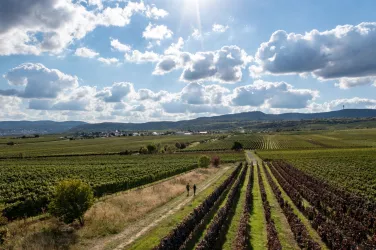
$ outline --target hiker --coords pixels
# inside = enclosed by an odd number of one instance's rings
[[[195,183],[193,187],[194,195],[195,197],[196,191],[196,186]]]
[[[186,186],[187,192],[187,196],[189,196],[189,192],[190,188],[189,182]]]

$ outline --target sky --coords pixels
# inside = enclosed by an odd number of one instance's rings
[[[0,121],[17,120],[47,120],[62,121],[73,120],[91,122],[139,122],[192,119],[199,117],[253,111],[270,113],[300,112],[304,113],[332,111],[344,108],[376,108],[376,24],[374,16],[375,0],[335,0],[325,1],[303,0],[157,0],[153,1],[97,0],[0,0]]]

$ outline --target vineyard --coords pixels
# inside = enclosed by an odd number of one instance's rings
[[[9,157],[19,158],[21,154],[24,157],[47,156],[85,155],[96,154],[115,154],[125,150],[134,151],[138,151],[140,148],[149,144],[158,144],[170,146],[174,146],[176,142],[188,144],[194,142],[198,142],[208,140],[216,136],[204,135],[178,136],[130,136],[124,137],[102,138],[75,140],[59,139],[57,134],[55,137],[51,136],[44,138],[43,137],[36,139],[0,139],[0,158]],[[5,143],[9,141],[15,142],[15,146],[9,146]]]
[[[264,249],[278,250],[283,249],[365,249],[376,249],[376,154],[374,130],[354,132],[344,131],[267,134],[234,134],[218,136],[167,136],[158,141],[157,137],[133,138],[113,138],[71,141],[53,141],[51,136],[44,140],[19,143],[13,146],[0,145],[0,199],[3,218],[7,218],[10,224],[22,218],[41,214],[46,210],[57,182],[66,179],[80,179],[90,185],[96,198],[127,190],[137,193],[136,187],[147,186],[152,189],[161,180],[176,178],[174,182],[179,183],[179,175],[197,168],[199,156],[206,155],[211,159],[220,158],[219,174],[212,177],[205,185],[199,186],[199,192],[195,197],[184,192],[186,182],[182,183],[182,192],[165,204],[171,206],[164,212],[163,204],[147,213],[160,210],[163,218],[154,217],[147,223],[141,220],[142,227],[130,239],[115,235],[115,239],[122,242],[110,242],[102,249],[153,249],[157,250],[182,249],[196,249],[200,250],[223,249],[227,250]],[[187,144],[185,149],[176,147],[175,151],[144,154],[120,154],[124,150],[136,151],[147,144],[175,146],[177,142]],[[232,151],[233,142],[240,142],[244,148],[255,150]],[[76,249],[90,249],[94,247],[86,242]],[[30,149],[26,156],[16,157],[19,152]],[[126,231],[139,221],[131,221],[130,225],[123,226]],[[157,199],[161,193],[157,195],[146,199]],[[103,197],[98,204],[109,197]]]
[[[197,167],[197,160],[201,154],[163,154],[143,156],[142,155],[122,156],[115,155],[111,156],[88,156],[36,158],[32,159],[16,159],[0,160],[0,202],[4,205],[3,215],[9,219],[13,219],[28,216],[38,215],[47,205],[54,186],[58,181],[69,178],[84,180],[92,186],[95,196],[99,197],[108,194],[129,189],[182,173]],[[241,153],[233,153],[217,153],[223,163],[242,161],[245,156]]]
[[[339,149],[321,150],[299,151],[280,151],[276,152],[266,151],[259,151],[258,154],[265,160],[283,159],[290,163],[295,167],[304,171],[322,180],[325,180],[334,185],[342,187],[371,199],[376,200],[376,170],[375,166],[376,156],[376,150],[372,148],[365,148],[361,149]]]
[[[275,134],[262,134],[258,133],[238,135],[232,135],[225,138],[224,139],[210,140],[185,149],[183,151],[218,151],[231,149],[235,141],[240,142],[243,146],[244,149],[257,150],[300,150],[342,148],[367,148],[376,146],[376,130],[366,131],[355,131],[364,136],[357,137],[351,134],[353,130],[349,131],[331,132],[318,132],[314,132]]]
[[[376,249],[376,203],[371,201],[364,197],[351,193],[305,173],[283,160],[273,160],[265,162],[261,160],[253,161],[249,159],[250,164],[241,164],[199,204],[190,213],[178,215],[183,218],[158,241],[153,233],[162,229],[156,229],[128,248],[131,249],[145,249],[145,241],[156,250],[179,249],[313,249]],[[261,214],[263,218],[261,230],[252,229],[252,221]],[[263,234],[267,236],[261,243],[257,241],[257,234]],[[236,234],[229,233],[236,224]],[[261,204],[262,210],[256,210]]]

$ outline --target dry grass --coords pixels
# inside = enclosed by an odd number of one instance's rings
[[[188,182],[192,185],[199,183],[206,179],[218,169],[199,169],[164,182],[159,183],[155,185],[125,193],[105,200],[97,203],[85,214],[85,226],[79,233],[82,238],[91,238],[104,236],[121,232],[128,224],[142,217],[152,210],[164,204],[173,198],[185,192],[185,187]]]
[[[69,249],[77,243],[85,244],[85,240],[88,241],[95,238],[100,238],[109,235],[119,233],[132,222],[135,221],[154,209],[164,204],[175,197],[185,192],[185,184],[190,183],[191,185],[200,183],[219,170],[211,168],[209,169],[197,169],[193,171],[154,185],[122,193],[116,196],[112,196],[96,203],[85,215],[85,226],[79,229],[77,225],[68,226],[63,224],[52,218],[40,220],[19,220],[6,225],[7,231],[7,235],[6,240],[3,245],[0,245],[0,249],[19,249],[42,250]]]

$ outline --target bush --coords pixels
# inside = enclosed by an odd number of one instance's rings
[[[209,166],[210,162],[210,158],[208,156],[204,155],[200,157],[198,161],[198,166],[202,168],[207,168]]]
[[[176,142],[175,145],[176,148],[180,149],[181,148],[181,144],[178,142]]]
[[[239,151],[243,149],[243,145],[239,142],[235,141],[231,149],[234,150]]]
[[[158,150],[157,149],[156,145],[152,144],[148,144],[150,145],[147,145],[147,149],[150,154],[154,153]]]
[[[213,156],[211,160],[211,164],[216,167],[218,167],[220,164],[220,160],[219,156]]]
[[[11,141],[6,144],[10,146],[11,146],[15,145],[15,143]]]
[[[147,154],[149,152],[147,148],[145,147],[141,147],[139,151],[140,154]]]
[[[49,206],[49,212],[53,215],[59,218],[66,223],[72,223],[77,218],[82,226],[84,223],[84,213],[93,205],[94,201],[94,197],[92,188],[87,184],[79,180],[66,180],[59,183],[56,188],[54,196]]]

